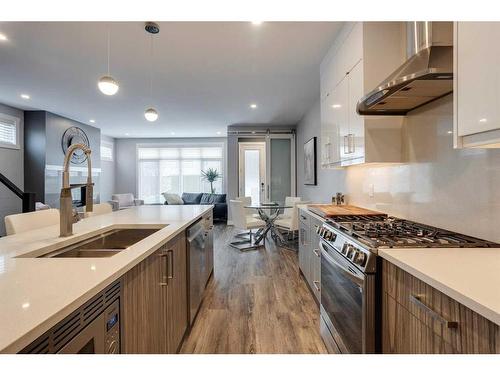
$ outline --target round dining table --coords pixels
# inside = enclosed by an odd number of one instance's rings
[[[265,222],[265,226],[259,229],[256,234],[255,244],[260,244],[266,237],[269,232],[271,233],[271,237],[276,240],[281,244],[286,242],[283,236],[276,226],[274,222],[279,216],[281,210],[288,208],[292,208],[292,206],[285,205],[277,203],[261,203],[257,204],[245,206],[245,208],[250,209],[255,209],[259,216],[259,218]]]

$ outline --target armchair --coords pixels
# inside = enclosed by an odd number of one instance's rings
[[[139,206],[144,204],[144,201],[140,199],[135,199],[132,193],[126,193],[124,194],[113,194],[112,196],[112,200],[108,202],[112,205],[114,211],[135,206]]]

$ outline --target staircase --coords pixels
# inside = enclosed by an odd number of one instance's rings
[[[0,182],[2,183],[17,196],[22,200],[22,213],[35,211],[35,193],[24,192],[11,181],[6,177],[0,173]]]

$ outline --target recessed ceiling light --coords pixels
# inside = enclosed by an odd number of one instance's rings
[[[255,109],[257,108],[257,104],[253,103],[251,105],[250,103],[250,108]]]
[[[171,132],[171,135],[175,135],[175,132]]]
[[[130,134],[129,133],[125,133],[125,136],[129,136]]]
[[[258,26],[262,24],[262,21],[251,21],[251,22],[253,25]]]
[[[7,41],[8,39],[6,35],[1,33],[0,34],[0,41]]]
[[[485,118],[483,118],[478,121],[482,123],[488,122],[487,121],[487,119]]]
[[[94,119],[90,119],[89,122],[91,123],[95,123],[95,120]]]
[[[217,135],[221,135],[221,132],[219,131],[216,132]]]
[[[453,131],[447,131],[448,134],[453,134]]]
[[[20,97],[26,100],[30,99],[30,95],[26,94],[21,94]]]
[[[22,308],[25,309],[29,308],[30,307],[30,303],[28,302],[26,302],[22,304]]]
[[[330,107],[335,108],[339,108],[342,106],[339,104],[334,104]]]

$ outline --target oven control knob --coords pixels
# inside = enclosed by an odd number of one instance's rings
[[[348,247],[351,246],[346,243],[344,243],[343,248],[342,246],[341,253],[344,255],[346,255],[348,251]]]
[[[360,251],[356,251],[356,252],[353,258],[353,262],[358,265],[363,266],[366,261],[366,254]]]
[[[347,256],[349,259],[353,259],[354,255],[356,251],[356,250],[351,244],[348,249]]]

